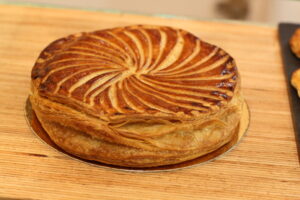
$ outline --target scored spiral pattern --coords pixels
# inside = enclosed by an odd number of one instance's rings
[[[237,71],[233,59],[222,49],[204,42],[195,36],[183,30],[168,27],[150,26],[130,26],[74,35],[56,41],[49,45],[41,54],[32,72],[32,79],[40,78],[39,92],[72,99],[85,104],[93,108],[97,108],[109,114],[144,113],[153,113],[157,112],[170,113],[182,112],[186,114],[192,114],[196,111],[201,112],[207,112],[212,109],[221,106],[232,98],[237,81]]]

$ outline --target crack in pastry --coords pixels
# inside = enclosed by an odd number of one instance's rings
[[[243,99],[240,93],[240,78],[234,60],[230,55],[220,48],[205,42],[187,31],[164,26],[138,25],[108,29],[87,33],[76,34],[55,41],[42,51],[32,71],[32,93],[30,99],[39,120],[54,142],[68,152],[83,158],[117,165],[135,167],[148,167],[179,163],[208,153],[229,142],[238,127],[241,113]]]

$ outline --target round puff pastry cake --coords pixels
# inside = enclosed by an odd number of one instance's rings
[[[230,141],[239,128],[243,99],[240,92],[240,80],[234,60],[230,55],[220,48],[205,42],[187,31],[164,26],[139,25],[102,30],[89,33],[83,33],[72,35],[55,41],[42,51],[32,70],[32,92],[30,99],[33,108],[41,124],[54,142],[65,151],[81,158],[119,166],[134,167],[150,167],[174,164],[193,159],[211,152],[219,148]]]

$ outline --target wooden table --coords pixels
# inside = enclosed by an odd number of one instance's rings
[[[300,171],[287,93],[276,28],[263,26],[177,19],[168,19],[145,16],[61,9],[0,5],[0,199],[12,198],[17,199],[64,199],[147,200],[151,199],[160,200],[225,199],[232,200],[237,199],[248,200],[258,199],[295,200],[300,199]],[[204,165],[171,172],[155,173],[134,173],[111,170],[92,166],[69,158],[52,149],[40,141],[29,129],[24,118],[24,106],[30,87],[30,71],[40,51],[50,42],[60,37],[73,33],[139,23],[137,24],[156,24],[173,26],[182,28],[192,32],[207,41],[218,45],[227,50],[235,58],[242,77],[242,88],[251,110],[251,123],[248,133],[239,146],[222,158]]]

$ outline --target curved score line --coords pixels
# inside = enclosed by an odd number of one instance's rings
[[[106,70],[106,71],[109,69],[103,69],[102,67],[102,69],[98,67],[88,67],[90,68],[83,69],[76,72],[67,76],[56,84],[56,87],[53,93],[54,93],[54,94],[58,92],[60,88],[60,86],[69,80],[73,77],[81,73],[86,72],[92,70],[98,69],[98,70],[94,72]],[[108,70],[110,70],[114,69],[112,68],[110,69]]]
[[[155,87],[167,92],[169,92],[171,91],[175,93],[186,95],[192,95],[198,97],[211,98],[209,99],[216,100],[222,100],[222,99],[212,95],[206,94],[202,92],[197,92],[181,89],[177,89],[169,87],[163,86],[164,85],[155,84],[149,81],[141,79],[138,80],[142,82],[145,84],[150,84],[155,86],[152,87]],[[214,88],[209,89],[211,90],[205,90],[211,92],[213,92],[217,90]],[[198,87],[197,89],[199,89]]]
[[[170,77],[178,78],[187,76],[192,75],[198,74],[200,75],[201,73],[210,71],[223,66],[228,61],[230,57],[228,56],[224,56],[224,57],[216,61],[212,64],[203,67],[200,65],[195,67],[191,69],[186,70],[183,72],[175,74],[170,74],[172,75],[167,74],[161,75],[164,77],[172,78]]]
[[[146,81],[148,81],[159,85],[163,85],[169,87],[170,87],[170,85],[183,88],[189,89],[193,89],[206,90],[210,91],[214,90],[224,93],[230,92],[230,93],[232,92],[221,88],[216,87],[212,87],[204,86],[206,87],[201,86],[189,85],[175,83],[173,82],[171,83],[160,81],[155,80],[145,76],[141,76],[141,78],[146,79]]]
[[[68,96],[70,97],[72,92],[79,87],[85,84],[92,79],[98,76],[105,75],[105,78],[100,78],[102,79],[100,80],[106,80],[104,79],[110,76],[109,75],[108,73],[118,73],[118,70],[113,70],[115,71],[98,72],[93,73],[86,76],[80,79],[74,84],[70,87],[69,91],[69,95]],[[92,87],[94,85],[93,83]]]
[[[142,98],[137,95],[136,95],[134,91],[132,91],[132,88],[128,87],[128,83],[126,82],[129,80],[125,80],[125,83],[127,91],[130,91],[128,92],[132,95],[145,105],[152,109],[157,110],[159,110],[166,113],[174,113],[174,112],[158,105],[153,104],[150,102],[148,102]],[[136,88],[134,88],[137,90],[140,90]]]
[[[216,55],[219,50],[219,48],[215,48],[210,54],[193,64],[189,66],[186,66],[184,65],[179,68],[174,68],[167,71],[162,72],[161,74],[173,75],[182,73],[182,72],[193,69],[194,68],[196,68],[200,65],[206,62],[214,56]]]
[[[162,30],[157,31],[159,32],[160,36],[159,52],[158,55],[155,60],[153,64],[147,68],[147,71],[150,71],[154,69],[161,58],[161,57],[163,53],[163,49],[165,48],[167,41],[167,37],[166,33]]]
[[[180,32],[178,30],[177,33],[177,39],[175,45],[172,49],[159,65],[156,66],[150,70],[148,71],[154,73],[157,71],[159,71],[167,67],[177,61],[177,60],[180,56],[182,52],[183,48],[185,44],[185,42]]]
[[[48,78],[50,76],[54,73],[62,70],[70,68],[84,66],[91,64],[96,66],[100,68],[101,67],[108,67],[112,68],[117,69],[117,67],[113,67],[113,65],[106,65],[108,66],[99,63],[95,64],[96,63],[84,63],[80,64],[77,64],[69,65],[58,67],[54,69],[53,69],[46,74],[46,76],[44,76],[41,82],[45,82]]]
[[[185,104],[181,104],[177,102],[176,102],[166,99],[167,98],[162,96],[164,95],[170,98],[172,98],[178,100],[179,100],[183,99],[175,94],[165,94],[161,95],[161,91],[160,93],[157,89],[154,89],[147,85],[143,84],[137,82],[137,80],[134,80],[134,82],[142,88],[152,91],[153,92],[149,92],[143,91],[146,93],[156,97],[173,105],[177,105],[176,106],[185,108],[198,110],[203,111],[207,111],[208,109],[204,107],[209,106],[209,103],[205,101],[197,99],[190,98],[188,97],[183,97],[186,99],[193,102],[197,101],[199,103],[203,105],[203,108],[195,106]]]

